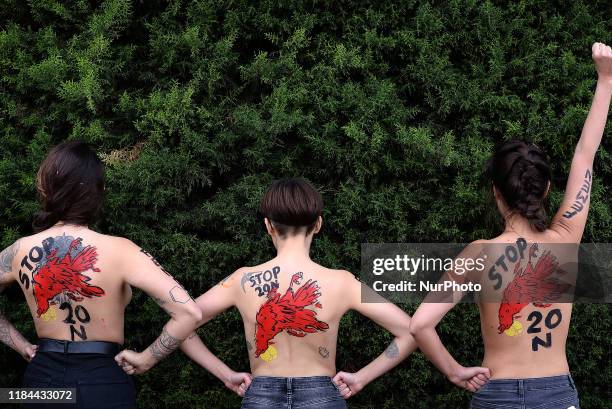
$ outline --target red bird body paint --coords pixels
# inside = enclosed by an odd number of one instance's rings
[[[552,274],[565,274],[563,270],[559,269],[557,260],[549,251],[545,251],[534,266],[532,260],[538,248],[538,244],[533,244],[530,249],[529,260],[523,272],[519,262],[516,266],[513,279],[504,290],[502,301],[498,311],[499,325],[498,330],[500,334],[512,326],[515,318],[519,318],[518,314],[527,304],[532,303],[537,307],[549,307],[551,302],[555,302],[563,293],[569,289],[570,285],[561,282]]]
[[[273,287],[267,295],[267,300],[260,308],[256,316],[256,331],[255,335],[256,347],[255,356],[258,357],[267,350],[269,346],[273,344],[273,338],[278,334],[283,331],[290,335],[297,337],[303,337],[310,333],[327,330],[330,325],[317,319],[315,310],[306,309],[305,307],[313,305],[321,310],[322,306],[318,301],[320,294],[317,281],[309,280],[294,292],[293,285],[299,285],[303,276],[301,272],[293,275],[289,287],[282,297],[277,291],[277,287]]]
[[[57,249],[53,249],[47,257],[45,262],[34,276],[34,294],[38,308],[37,312],[38,318],[49,310],[51,300],[57,296],[63,293],[69,298],[75,301],[81,301],[85,298],[98,297],[105,295],[104,289],[88,284],[90,278],[82,273],[88,270],[96,272],[100,271],[95,265],[97,258],[97,252],[95,247],[88,246],[84,247],[72,258],[71,253],[82,243],[80,238],[72,241],[67,252],[61,259],[57,257]]]

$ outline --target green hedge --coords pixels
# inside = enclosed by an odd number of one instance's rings
[[[550,207],[555,209],[561,198],[571,156],[587,112],[596,78],[590,58],[590,44],[595,41],[612,42],[609,1],[497,1],[455,0],[446,2],[392,1],[110,1],[0,0],[0,238],[3,246],[28,233],[35,208],[35,171],[48,148],[66,138],[83,138],[95,145],[108,164],[108,194],[103,221],[97,227],[104,232],[128,237],[151,252],[196,295],[241,265],[257,263],[272,256],[273,249],[256,214],[258,200],[271,179],[302,174],[322,189],[326,203],[324,230],[313,246],[313,257],[322,264],[357,271],[361,242],[466,241],[495,235],[501,229],[481,170],[496,141],[514,137],[533,139],[550,154],[555,172]],[[569,360],[585,409],[611,407],[610,309],[607,305],[576,306],[568,343]],[[449,385],[418,352],[395,370],[350,400],[351,408],[466,408],[469,394]],[[138,380],[141,408],[187,407],[210,408],[238,407],[239,402],[219,382],[178,353]],[[612,210],[609,199],[612,182],[612,129],[609,125],[596,163],[592,205],[584,241],[612,242]],[[356,370],[383,350],[390,337],[357,314],[348,314],[340,329],[338,368]],[[483,354],[476,307],[468,305],[456,308],[439,326],[442,338],[461,363],[478,364]],[[239,314],[225,313],[200,331],[209,346],[236,370],[248,370]],[[143,349],[160,331],[166,316],[149,298],[137,292],[127,314],[126,333],[129,346]],[[0,303],[0,307],[33,339],[35,331],[16,285]],[[25,366],[18,356],[0,347],[0,386],[18,385]]]

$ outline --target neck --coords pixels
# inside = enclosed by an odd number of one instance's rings
[[[509,232],[513,232],[519,235],[523,235],[526,233],[533,233],[534,229],[531,225],[527,219],[520,215],[515,213],[509,213],[504,217],[505,221],[505,231]]]
[[[60,220],[52,226],[51,227],[51,228],[60,227],[64,227],[81,228],[88,229],[88,225],[84,225],[68,223]]]
[[[293,236],[289,236],[285,238],[276,240],[275,245],[277,252],[277,257],[294,259],[310,259],[309,255],[312,236],[300,234]]]

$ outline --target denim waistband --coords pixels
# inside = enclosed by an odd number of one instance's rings
[[[282,377],[260,376],[256,376],[253,380],[251,387],[256,388],[268,389],[285,390],[306,389],[333,385],[332,378],[328,376],[293,377]]]
[[[574,382],[570,374],[556,376],[519,379],[492,379],[488,381],[486,385],[487,389],[492,391],[496,390],[505,391],[536,390],[557,388],[564,387],[570,387],[576,390]]]

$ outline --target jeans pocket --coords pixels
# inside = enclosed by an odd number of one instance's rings
[[[77,408],[98,409],[136,409],[136,398],[134,384],[131,380],[116,382],[102,382],[98,383],[92,382],[79,382],[77,385]]]

